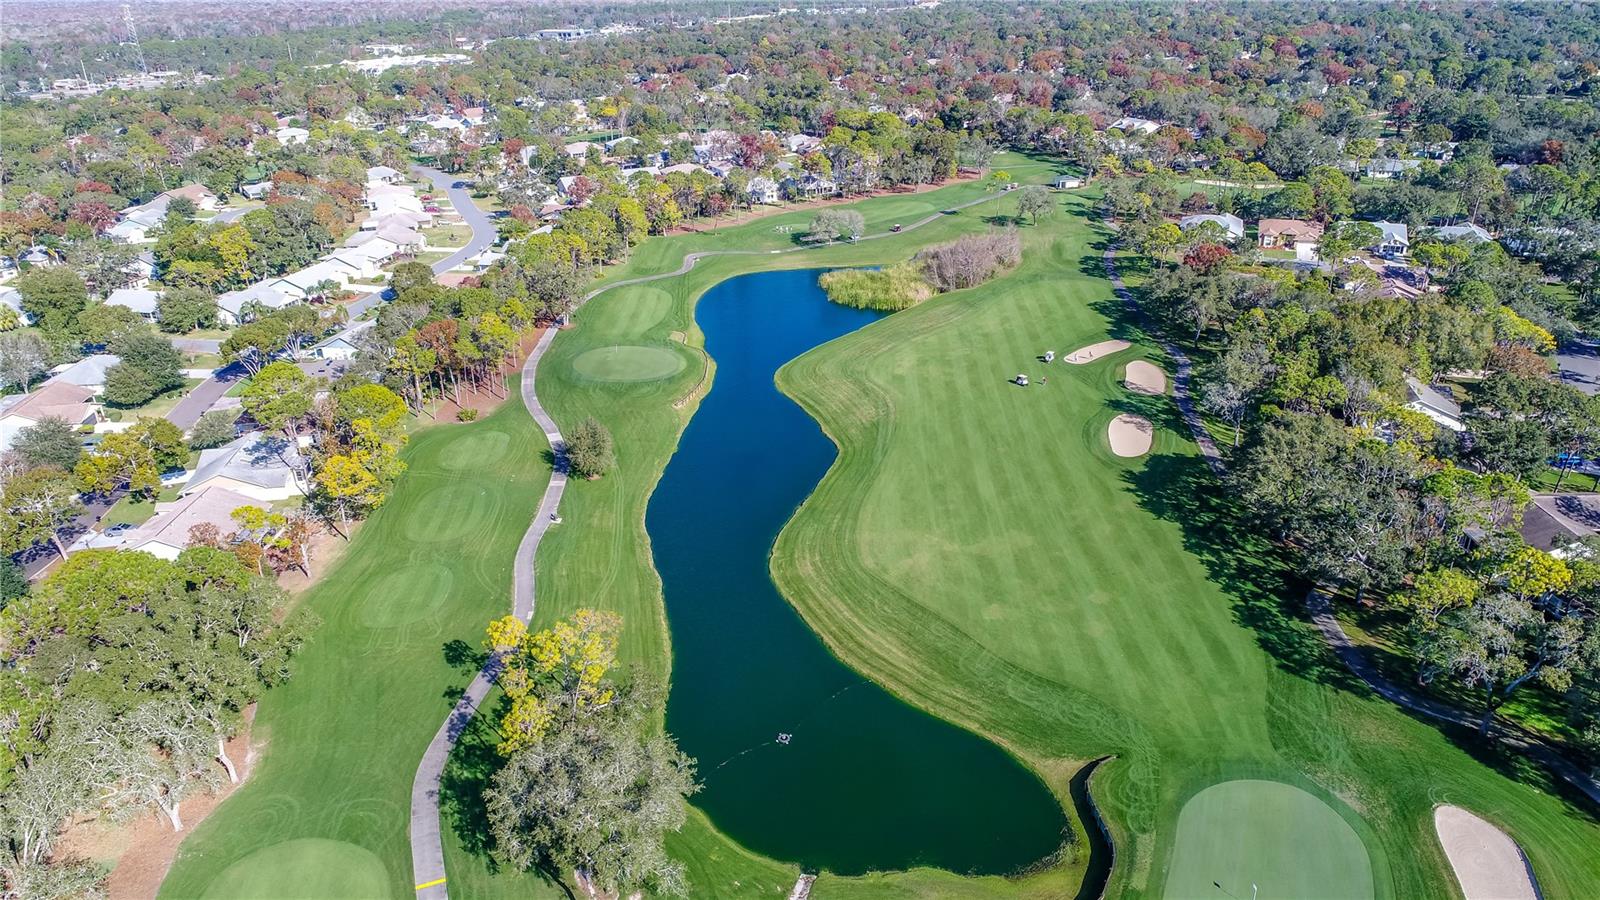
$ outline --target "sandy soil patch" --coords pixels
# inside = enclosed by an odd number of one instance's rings
[[[112,867],[106,883],[107,894],[111,900],[141,900],[155,896],[183,840],[223,801],[248,779],[262,748],[251,744],[249,731],[256,710],[253,704],[245,710],[245,727],[227,745],[227,752],[239,770],[240,784],[223,783],[215,793],[195,796],[183,801],[181,810],[185,830],[175,833],[164,816],[153,813],[119,824],[99,819],[85,819],[70,825],[58,841],[54,853],[57,859],[76,858],[98,861]]]
[[[1444,805],[1435,808],[1434,821],[1439,838],[1467,900],[1537,900],[1538,896],[1528,864],[1520,849],[1512,839],[1493,824],[1461,808]]]
[[[1108,438],[1113,454],[1122,457],[1137,457],[1147,454],[1152,446],[1154,430],[1152,423],[1141,417],[1121,413],[1108,425]]]
[[[1159,396],[1166,393],[1166,377],[1163,370],[1150,362],[1139,360],[1128,363],[1126,369],[1124,383],[1127,388],[1136,393]]]
[[[1132,344],[1123,340],[1108,340],[1080,348],[1063,357],[1063,361],[1074,364],[1084,364],[1129,348]]]

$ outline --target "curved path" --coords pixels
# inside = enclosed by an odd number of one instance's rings
[[[414,777],[411,799],[410,834],[415,891],[419,900],[444,900],[448,897],[438,801],[440,780],[450,753],[492,685],[500,666],[499,657],[489,658],[430,741]],[[521,399],[536,423],[540,426],[555,455],[554,469],[537,513],[521,541],[514,564],[512,595],[513,614],[527,624],[535,609],[534,560],[539,543],[554,522],[567,481],[567,468],[562,437],[554,420],[541,405],[534,386],[538,365],[560,329],[551,327],[542,334],[522,368]],[[686,254],[680,267],[673,271],[616,281],[586,293],[579,305],[611,289],[685,275],[703,258],[718,256],[789,254],[829,246],[824,244],[763,251],[702,251]],[[1006,196],[1008,192],[987,195],[927,216],[901,228],[899,232],[886,231],[862,236],[861,241],[903,234],[965,208]],[[474,231],[473,241],[458,256],[478,245],[486,227],[492,236],[493,226],[480,212],[481,222],[466,216]],[[416,165],[412,170],[428,176],[441,188],[450,175]],[[467,196],[458,202],[452,180],[451,199],[476,211]],[[444,271],[436,263],[435,272]]]
[[[1477,729],[1480,723],[1477,715],[1413,693],[1391,682],[1383,676],[1345,632],[1332,610],[1330,598],[1321,588],[1312,589],[1306,600],[1311,619],[1330,648],[1349,670],[1363,681],[1378,695],[1407,710],[1463,727]],[[1493,735],[1499,742],[1539,762],[1566,781],[1600,806],[1600,782],[1542,740],[1502,728]],[[1160,340],[1160,346],[1175,362],[1174,393],[1183,416],[1209,465],[1220,477],[1227,467],[1191,400],[1188,383],[1192,368],[1189,358],[1170,342]],[[1120,299],[1135,316],[1142,315],[1136,301],[1124,285],[1116,270],[1114,246],[1105,250],[1103,257],[1105,269]]]

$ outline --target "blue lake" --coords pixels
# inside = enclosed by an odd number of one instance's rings
[[[986,740],[911,707],[847,667],[834,657],[775,588],[767,559],[779,530],[819,482],[837,453],[813,419],[774,387],[774,374],[789,359],[878,319],[881,314],[829,304],[817,283],[818,270],[747,274],[714,286],[698,302],[696,315],[717,368],[712,389],[692,419],[648,506],[646,523],[664,590],[674,655],[666,724],[684,751],[697,759],[704,790],[693,799],[721,830],[757,853],[847,875],[928,865],[964,873],[1011,874],[1049,855],[1062,843],[1066,816],[1042,782],[1007,753]]]

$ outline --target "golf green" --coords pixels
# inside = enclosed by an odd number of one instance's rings
[[[1168,898],[1299,898],[1365,898],[1375,896],[1371,865],[1366,849],[1353,827],[1326,803],[1302,789],[1280,782],[1261,780],[1233,780],[1208,787],[1190,799],[1179,814],[1175,851],[1163,894]]]
[[[202,896],[208,900],[290,900],[294,898],[336,897],[355,900],[389,897],[389,882],[383,865],[375,854],[354,844],[322,838],[305,838],[283,842],[262,848],[231,865],[207,886]]]
[[[682,355],[669,349],[632,345],[623,345],[598,348],[585,352],[573,360],[572,365],[579,375],[592,380],[616,382],[633,382],[657,380],[671,376],[683,369],[686,363]]]

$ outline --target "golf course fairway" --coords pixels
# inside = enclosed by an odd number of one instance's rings
[[[1272,547],[1253,536],[1200,459],[1168,397],[1133,393],[1121,383],[1129,361],[1166,362],[1114,298],[1099,261],[1109,235],[1094,219],[1093,194],[1058,193],[1054,213],[1024,227],[1021,266],[980,288],[945,294],[822,345],[782,367],[776,379],[837,446],[838,457],[777,537],[769,567],[781,594],[840,661],[906,702],[1000,745],[1044,781],[1068,816],[1073,840],[1056,864],[1017,878],[968,877],[932,868],[849,877],[822,872],[814,898],[1074,897],[1092,860],[1071,782],[1089,761],[1106,756],[1091,785],[1117,849],[1108,897],[1162,897],[1174,877],[1183,805],[1212,785],[1244,779],[1303,785],[1342,803],[1369,862],[1375,897],[1454,897],[1454,879],[1431,828],[1433,807],[1452,802],[1489,816],[1523,847],[1547,897],[1600,897],[1600,826],[1542,770],[1399,711],[1350,676],[1301,616],[1305,590]],[[544,482],[543,441],[522,409],[509,405],[478,424],[424,431],[406,452],[413,469],[307,602],[326,619],[288,683],[261,701],[265,758],[251,780],[195,830],[163,887],[162,897],[197,897],[228,868],[268,844],[319,837],[365,847],[384,865],[390,897],[411,896],[404,806],[417,758],[477,660],[461,661],[450,641],[476,647],[485,621],[505,613],[514,548]],[[996,199],[880,239],[784,254],[813,213],[801,210],[730,227],[647,241],[599,284],[680,270],[686,254],[730,250],[743,255],[704,258],[686,273],[598,295],[556,339],[537,372],[541,400],[565,429],[592,414],[613,432],[619,466],[602,478],[568,485],[561,525],[540,545],[537,627],[594,606],[623,614],[622,665],[668,680],[675,657],[645,518],[650,496],[718,372],[695,322],[694,304],[720,281],[755,271],[897,263],[927,245],[1009,220],[1016,202]],[[443,787],[446,863],[453,897],[566,897],[548,876],[494,867],[477,793],[494,767],[492,716],[480,716],[453,754]],[[800,867],[738,846],[696,808],[667,850],[685,864],[693,897],[783,897]],[[367,579],[425,561],[450,569],[449,595],[424,617],[379,631],[367,623],[405,618],[367,609]],[[972,182],[856,203],[873,235],[986,195],[987,185]],[[649,380],[597,380],[574,362],[586,352],[626,346],[658,348],[683,358],[678,372]],[[460,501],[460,515],[490,531],[414,545],[403,519],[439,517],[444,485],[494,491],[495,509]],[[1106,446],[1107,423],[1124,412],[1150,420],[1156,431],[1149,455],[1122,460]],[[1104,360],[1045,368],[1034,357],[1115,338],[1134,345]],[[454,441],[503,430],[507,441],[499,460],[447,460]],[[1021,182],[1047,183],[1062,169],[1053,161],[1002,154],[995,160]],[[1006,381],[1022,371],[1049,381],[1021,389]]]

